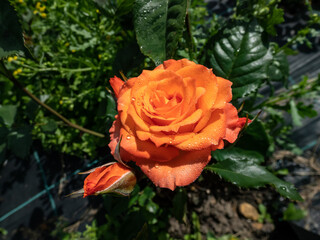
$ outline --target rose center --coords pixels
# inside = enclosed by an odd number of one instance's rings
[[[154,92],[149,100],[154,109],[158,109],[169,108],[173,107],[180,103],[182,101],[182,97],[181,95],[176,93],[174,94],[168,94],[165,92],[161,90],[158,90]]]

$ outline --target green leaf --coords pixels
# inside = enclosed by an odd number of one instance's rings
[[[303,219],[305,216],[306,218],[307,213],[306,211],[295,207],[296,206],[292,203],[289,203],[288,208],[284,211],[283,216],[283,220],[289,221],[293,221]]]
[[[21,158],[25,158],[28,154],[32,143],[31,131],[31,127],[27,126],[14,131],[11,131],[8,135],[8,148],[17,156]]]
[[[272,57],[268,49],[269,48],[266,36],[263,32],[263,28],[254,21],[249,23],[239,22],[232,23],[226,26],[211,39],[210,39],[206,48],[206,66],[211,67],[216,75],[227,79],[233,82],[232,90],[234,99],[246,96],[258,89],[263,80],[267,79],[267,68]]]
[[[22,30],[14,9],[10,4],[8,0],[0,0],[0,24],[1,22],[0,29],[0,59],[7,57],[11,55],[19,53],[20,50],[25,51],[23,40]]]
[[[142,228],[134,239],[135,240],[144,240],[148,239],[148,227],[147,223],[145,223]]]
[[[286,82],[289,75],[289,64],[287,59],[287,55],[282,51],[273,54],[273,58],[269,66],[268,67],[268,72],[269,80],[272,81],[280,81],[285,83]],[[276,51],[277,46],[272,46],[271,45],[270,50],[272,53]]]
[[[17,106],[15,105],[2,105],[4,106],[0,106],[0,120],[2,119],[3,122],[6,126],[11,127],[14,122],[15,117],[17,110]]]
[[[293,121],[293,125],[296,126],[302,126],[302,119],[298,112],[298,110],[296,106],[296,104],[294,100],[290,100],[289,105],[290,103],[290,108],[291,116]]]
[[[208,165],[206,168],[216,173],[226,180],[231,182],[236,185],[242,187],[255,187],[255,188],[264,186],[268,184],[272,185],[282,196],[289,198],[293,200],[303,200],[292,184],[286,182],[278,178],[267,170],[265,167],[257,165],[254,161],[243,158],[244,159],[239,160],[229,159],[225,160],[213,165]]]
[[[145,206],[148,202],[152,200],[152,198],[156,195],[154,191],[150,187],[146,187],[139,198],[138,202],[140,206]]]
[[[261,204],[260,203],[258,207],[259,209],[259,213],[260,211],[258,222],[263,223],[264,221],[268,222],[272,222],[272,219],[270,215],[267,211],[267,209],[265,205]]]
[[[284,12],[283,9],[275,7],[272,11],[271,13],[266,16],[266,20],[264,25],[267,32],[272,35],[274,36],[276,35],[276,31],[274,27],[274,26],[279,24],[283,22],[284,20],[283,16]]]
[[[107,104],[106,115],[107,117],[114,118],[117,113],[116,108],[116,103],[113,97],[109,94],[106,95],[107,100]]]
[[[257,119],[249,125],[245,130],[243,136],[242,135],[236,145],[239,147],[249,150],[259,151],[262,155],[266,155],[269,147],[270,143],[268,135],[265,130],[265,128],[263,124],[260,120]]]
[[[5,158],[6,150],[6,145],[8,144],[4,143],[0,143],[0,167],[3,162],[4,162]]]
[[[255,164],[259,164],[264,162],[264,157],[259,153],[255,151],[245,150],[240,148],[234,147],[233,148],[218,150],[212,152],[212,157],[219,162],[229,159],[231,159],[233,161],[239,161],[246,160]]]
[[[175,195],[173,199],[173,214],[175,218],[181,222],[184,216],[185,216],[186,210],[187,197],[186,193],[184,189],[180,188],[176,194]]]
[[[57,128],[57,124],[56,121],[55,121],[51,119],[49,119],[46,124],[41,126],[42,131],[48,133],[54,133]]]
[[[114,14],[118,17],[122,17],[121,16],[129,14],[131,11],[132,13],[132,11],[134,4],[135,1],[133,0],[120,0],[122,1],[118,1],[118,7],[116,11],[116,14]]]
[[[113,66],[113,69],[116,75],[117,74],[122,70],[125,74],[126,73],[130,70],[135,67],[138,67],[143,62],[144,58],[143,54],[140,52],[138,44],[135,42],[131,42],[123,48],[118,51],[115,58]]]
[[[177,46],[179,40],[182,34],[187,8],[187,0],[173,0],[169,1],[165,0],[156,0],[152,1],[146,0],[136,0],[134,7],[134,25],[138,43],[142,52],[149,57],[158,65],[168,58],[172,58]]]

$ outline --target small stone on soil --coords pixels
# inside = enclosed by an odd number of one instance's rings
[[[245,202],[239,205],[239,211],[245,218],[250,219],[256,221],[259,219],[259,214],[256,208],[250,204]]]

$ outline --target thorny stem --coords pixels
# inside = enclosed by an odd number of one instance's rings
[[[86,133],[99,137],[104,138],[105,136],[106,135],[87,129],[82,127],[74,123],[73,123],[63,116],[46,104],[44,103],[25,88],[22,86],[12,74],[11,72],[7,70],[3,62],[4,61],[1,61],[0,68],[0,72],[12,82],[15,86],[19,88],[32,99],[38,104],[46,109],[53,114],[59,118],[69,126],[79,130]]]

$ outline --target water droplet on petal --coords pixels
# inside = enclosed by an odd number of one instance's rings
[[[131,139],[131,136],[129,135],[127,135],[126,139],[129,140]]]
[[[159,166],[158,164],[157,164],[155,164],[155,168],[157,168],[158,170]]]
[[[133,96],[131,100],[134,101],[136,100]]]

